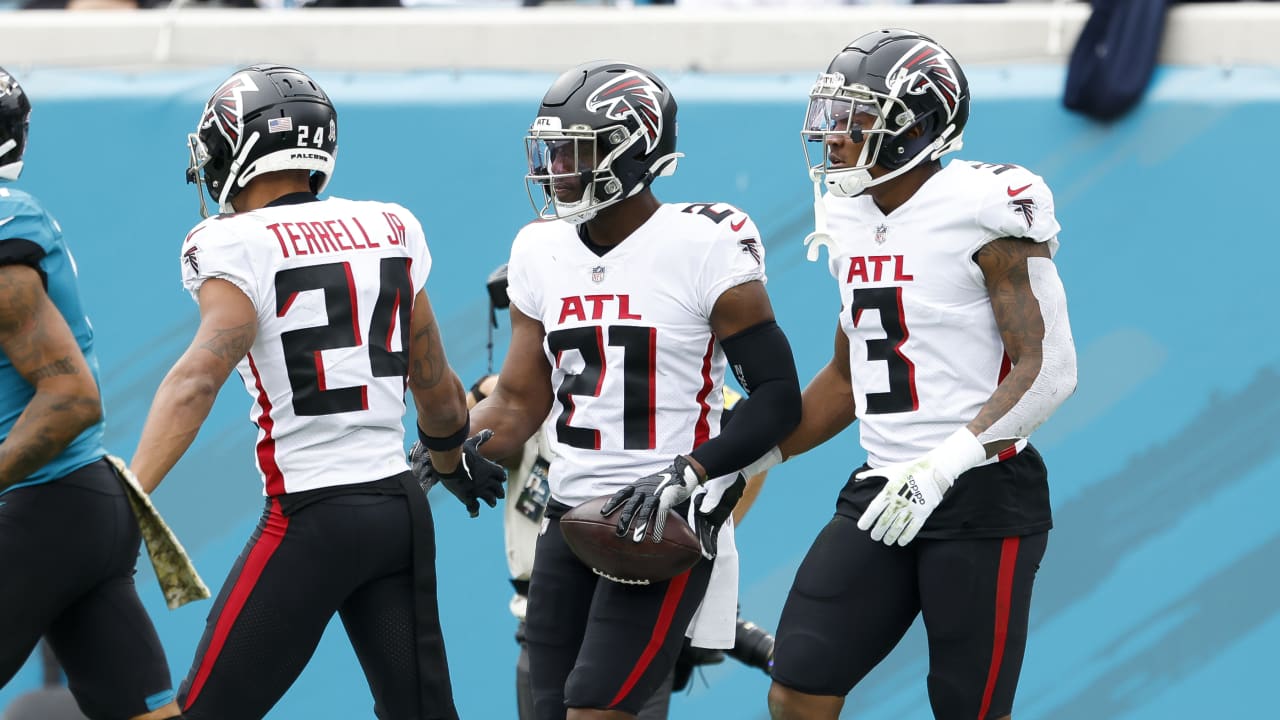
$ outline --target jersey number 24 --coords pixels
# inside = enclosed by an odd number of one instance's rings
[[[322,289],[329,323],[324,325],[281,332],[286,369],[292,390],[294,413],[299,416],[314,416],[368,410],[367,385],[327,389],[321,350],[361,346],[362,341],[357,304],[358,294],[348,262],[336,262],[281,270],[275,277],[278,317],[285,317],[299,292]],[[413,294],[408,258],[394,257],[381,259],[379,293],[372,312],[368,333],[368,360],[372,377],[402,377],[406,375]],[[391,351],[393,323],[399,328],[401,350]]]

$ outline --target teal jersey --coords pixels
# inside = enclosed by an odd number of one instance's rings
[[[25,264],[37,269],[42,275],[48,295],[61,313],[74,335],[96,381],[100,386],[98,366],[93,343],[93,329],[83,309],[79,293],[75,262],[62,236],[59,226],[33,196],[0,182],[0,265]],[[64,451],[37,472],[10,488],[54,480],[103,457],[105,453],[103,442],[104,423],[100,421],[80,434]],[[6,355],[0,350],[0,437],[6,438],[14,424],[34,395],[34,388],[15,369]]]

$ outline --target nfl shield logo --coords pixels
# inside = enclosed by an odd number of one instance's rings
[[[886,240],[886,236],[888,229],[887,225],[881,224],[875,228],[874,240],[877,245],[883,244]]]
[[[605,266],[596,266],[591,269],[591,280],[596,283],[599,283],[603,281],[605,272]]]

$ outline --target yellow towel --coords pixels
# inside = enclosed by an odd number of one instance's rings
[[[169,608],[176,609],[189,602],[211,597],[210,591],[198,574],[184,548],[164,521],[123,460],[117,456],[107,455],[107,459],[115,469],[125,488],[134,514],[137,520],[159,583]]]

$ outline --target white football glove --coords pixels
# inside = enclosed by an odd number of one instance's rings
[[[915,460],[863,471],[854,476],[857,481],[879,476],[887,479],[885,486],[872,501],[858,521],[859,530],[869,530],[872,540],[904,546],[913,540],[960,474],[984,461],[987,456],[982,445],[966,428],[961,428],[935,449]]]

